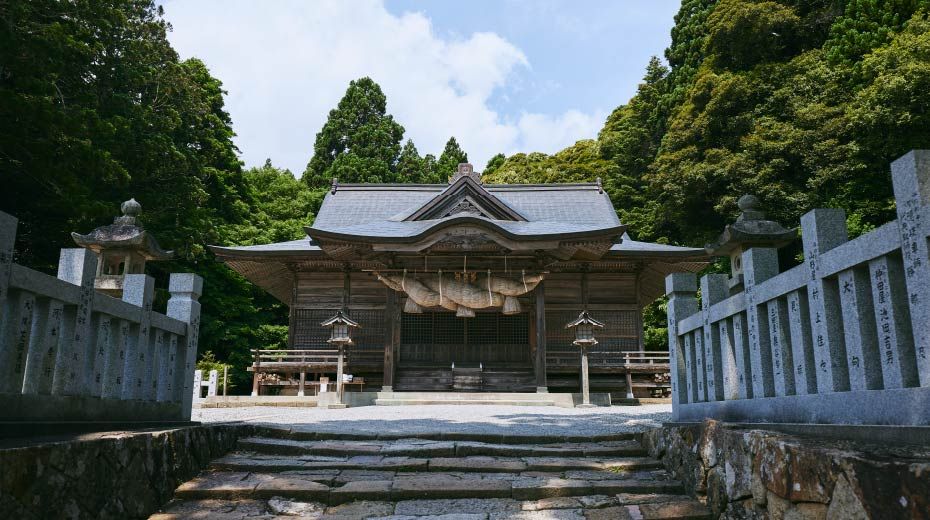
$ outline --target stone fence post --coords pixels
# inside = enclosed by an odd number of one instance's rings
[[[673,406],[673,410],[676,414],[680,404],[693,402],[693,396],[690,384],[690,378],[685,375],[691,370],[689,354],[679,338],[678,324],[680,320],[697,312],[698,308],[695,294],[697,290],[697,280],[695,275],[691,273],[676,273],[666,276],[666,293],[669,297],[667,309],[670,365]]]
[[[187,332],[184,338],[185,343],[182,355],[178,356],[178,367],[174,374],[182,374],[184,385],[180,388],[181,394],[181,406],[182,420],[190,420],[192,407],[194,369],[198,347],[199,330],[201,306],[198,300],[203,290],[203,280],[200,276],[190,273],[172,273],[169,280],[169,291],[171,295],[167,305],[167,315],[171,317],[187,323]]]
[[[62,328],[60,338],[61,344],[55,364],[52,394],[65,395],[87,395],[90,389],[92,360],[87,359],[87,355],[90,350],[88,346],[93,339],[93,322],[94,284],[98,260],[92,251],[82,248],[61,249],[57,278],[80,287],[79,300],[77,308],[67,307],[62,320]]]
[[[930,233],[930,170],[930,150],[913,150],[892,163],[891,169],[901,240],[904,274],[917,362],[917,373],[920,387],[930,387],[930,249],[927,244]]]

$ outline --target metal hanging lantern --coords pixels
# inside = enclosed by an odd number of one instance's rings
[[[594,335],[595,328],[604,328],[605,324],[591,317],[586,310],[583,310],[575,320],[567,324],[564,328],[573,328],[575,332],[575,339],[573,342],[574,346],[587,347],[595,345],[598,343]]]
[[[352,342],[350,330],[353,328],[360,328],[359,324],[345,315],[340,309],[333,317],[321,323],[322,326],[331,328],[331,336],[327,342],[338,345],[350,345]]]
[[[506,296],[504,302],[502,310],[502,314],[507,315],[514,315],[519,314],[522,310],[519,301],[516,297],[510,296]]]

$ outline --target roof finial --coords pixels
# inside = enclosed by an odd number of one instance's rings
[[[455,173],[449,181],[450,184],[455,182],[464,177],[468,177],[472,178],[475,182],[481,183],[481,177],[480,173],[475,172],[472,163],[458,163],[457,169]]]
[[[338,186],[338,179],[337,177],[333,177],[331,183],[331,193],[334,194],[336,193]]]
[[[596,177],[596,186],[597,184],[599,194],[603,193],[603,189],[602,180],[600,176]]]

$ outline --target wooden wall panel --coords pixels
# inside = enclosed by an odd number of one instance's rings
[[[600,303],[636,303],[636,275],[633,273],[589,273],[589,303],[595,304]]]

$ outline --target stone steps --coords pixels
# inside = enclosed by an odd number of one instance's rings
[[[375,404],[379,406],[402,406],[425,405],[446,405],[450,404],[465,405],[487,405],[510,406],[555,406],[555,403],[551,401],[534,401],[512,400],[498,400],[494,401],[486,400],[475,400],[461,399],[453,401],[445,400],[405,399],[376,399]]]
[[[596,443],[516,444],[503,444],[473,441],[438,441],[418,439],[402,439],[390,441],[336,440],[307,441],[258,437],[249,437],[238,441],[238,449],[259,453],[281,455],[348,455],[377,455],[399,457],[442,457],[485,456],[518,457],[645,457],[645,451],[638,442],[630,440],[612,441]]]
[[[213,461],[208,470],[177,488],[174,500],[152,519],[211,518],[230,520],[292,517],[322,519],[378,518],[396,520],[436,518],[477,520],[506,519],[709,519],[707,507],[682,494],[682,485],[669,477],[656,460],[645,457],[641,445],[628,434],[583,438],[572,436],[545,437],[502,434],[430,433],[415,439],[392,433],[339,433],[257,427],[255,436],[238,440],[238,450]]]
[[[661,464],[652,458],[644,457],[609,458],[602,459],[590,458],[526,457],[521,458],[477,456],[428,458],[371,456],[316,456],[290,457],[237,452],[212,461],[210,469],[246,472],[275,472],[322,469],[445,472],[498,472],[502,473],[543,472],[555,473],[581,470],[602,471],[629,471],[661,468]]]

